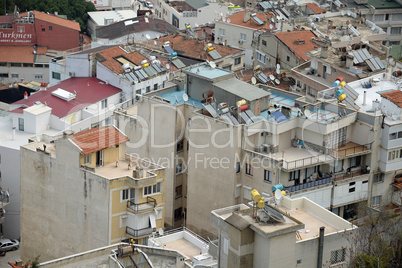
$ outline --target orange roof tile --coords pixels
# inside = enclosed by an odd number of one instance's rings
[[[49,14],[35,10],[33,11],[35,19],[37,19],[45,21],[62,26],[73,29],[79,31],[81,30],[78,22],[72,21],[67,19],[61,18],[55,15]],[[27,12],[23,13],[20,15],[27,15]]]
[[[402,109],[402,91],[398,90],[394,90],[394,91],[383,93],[382,92],[381,96],[387,99],[392,102],[399,107],[401,107]]]
[[[27,63],[34,63],[34,53],[33,55],[34,47],[32,46],[0,46],[0,62],[6,62]]]
[[[254,11],[244,10],[233,14],[226,18],[230,19],[230,24],[238,25],[241,26],[249,28],[260,29],[262,28],[269,29],[270,25],[274,25],[272,26],[275,27],[275,25],[270,23],[268,19],[269,18],[274,16],[271,14],[267,14],[262,12]],[[261,25],[260,25],[255,21],[251,18],[246,22],[244,22],[244,17],[246,12],[250,11],[249,12],[251,13],[255,13],[258,18],[265,24]],[[227,24],[227,19],[226,22]]]
[[[308,8],[309,8],[316,14],[323,14],[327,12],[324,10],[315,3],[308,3],[306,4]]]
[[[169,41],[170,43],[170,47],[176,52],[180,55],[186,56],[199,59],[205,59],[213,61],[214,59],[205,51],[205,47],[208,43],[202,41],[200,42],[194,39],[187,39],[183,36],[179,35],[175,36],[176,35],[169,35],[171,36],[162,37],[158,40],[163,43]],[[237,53],[242,51],[242,50],[221,45],[217,44],[213,44],[217,52],[223,57]]]
[[[311,31],[306,31],[300,30],[302,31],[298,31],[284,32],[274,33],[274,35],[286,45],[290,50],[294,52],[297,57],[302,60],[306,61],[310,60],[310,57],[309,57],[304,54],[312,50],[318,46],[310,40],[312,37],[316,37],[314,33]]]
[[[81,149],[83,154],[87,154],[91,153],[108,148],[109,147],[114,146],[129,140],[129,138],[123,134],[116,128],[113,126],[109,126],[107,127],[100,127],[87,130],[74,134],[71,140]]]
[[[129,53],[127,53],[118,46],[117,46],[98,52],[98,53],[106,59],[105,61],[101,61],[102,64],[109,69],[118,74],[123,73],[123,71],[122,64],[115,59],[121,56],[133,63],[135,65],[139,66],[141,65],[141,61],[146,60],[148,59],[136,51]]]

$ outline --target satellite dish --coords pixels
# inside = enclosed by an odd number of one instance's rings
[[[273,80],[275,79],[274,75],[271,74],[269,77],[272,81]]]
[[[160,228],[158,230],[159,235],[162,236],[163,236],[164,231],[162,230],[164,229]]]
[[[280,65],[279,62],[276,66],[276,69],[280,69]]]
[[[166,65],[166,69],[169,70],[170,68],[170,64],[168,62]]]
[[[183,93],[183,97],[182,95],[184,101],[187,102],[189,98],[187,94],[185,93]]]
[[[280,72],[280,69],[276,69],[276,72],[279,76]]]
[[[343,16],[345,16],[345,11],[343,9],[341,12],[342,17]]]
[[[154,45],[157,45],[156,39],[154,42]]]
[[[227,23],[230,23],[231,21],[229,17],[227,20]]]
[[[277,189],[275,192],[275,198],[276,200],[280,200],[282,198],[282,194],[280,189]]]
[[[151,38],[149,34],[146,34],[146,38],[149,40]]]
[[[251,82],[254,86],[256,83],[257,82],[255,77],[253,77],[251,78]]]
[[[269,27],[271,30],[274,28],[272,24],[270,24]]]
[[[197,23],[194,24],[195,27],[199,27],[199,24]]]
[[[222,20],[224,22],[226,22],[226,18],[223,17]]]
[[[223,13],[221,11],[220,16],[223,17]]]
[[[214,69],[216,68],[216,64],[212,61],[207,61],[211,68]]]
[[[310,118],[312,116],[310,111],[306,109],[304,112],[304,115],[308,118]]]
[[[275,83],[279,85],[280,84],[280,80],[279,79],[275,79]]]

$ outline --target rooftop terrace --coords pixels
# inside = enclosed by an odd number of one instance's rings
[[[173,105],[180,105],[185,103],[191,105],[201,108],[203,108],[201,101],[190,97],[185,101],[183,98],[185,91],[180,89],[176,89],[178,90],[174,90],[158,95],[157,97],[167,100]]]
[[[186,71],[190,73],[196,74],[202,76],[206,78],[212,79],[229,74],[231,74],[231,72],[218,68],[213,68],[207,65],[198,65],[200,66],[192,67],[191,67],[185,70]]]

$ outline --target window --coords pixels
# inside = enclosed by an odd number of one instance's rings
[[[22,118],[18,118],[18,128],[20,131],[24,131],[24,119]]]
[[[241,63],[241,57],[237,57],[239,58],[235,58],[234,63],[236,65],[242,64]]]
[[[296,180],[298,180],[300,177],[300,170],[295,171],[291,172],[289,174],[289,181]]]
[[[7,62],[0,62],[0,66],[7,66]]]
[[[144,197],[148,195],[156,194],[157,193],[161,193],[161,186],[162,182],[160,182],[154,185],[148,186],[143,188],[143,195]]]
[[[106,118],[105,121],[105,126],[110,126],[111,125],[110,121],[111,123],[111,118],[109,117],[110,118]]]
[[[253,176],[253,169],[252,165],[247,163],[246,166],[246,171],[245,171],[247,175]]]
[[[349,167],[351,168],[355,167],[360,166],[361,160],[361,156],[359,156],[355,157],[349,158]]]
[[[23,65],[20,63],[11,63],[11,65],[10,63],[11,67],[20,67]]]
[[[399,131],[398,134],[398,138],[397,136],[398,139],[402,138],[402,131]]]
[[[105,109],[107,106],[107,99],[105,99],[101,101],[101,109]]]
[[[121,191],[121,201],[125,201],[130,199],[134,199],[135,195],[135,188],[130,188],[132,189],[125,189]]]
[[[385,14],[385,20],[389,20],[389,14]]]
[[[402,19],[402,14],[400,13],[398,14],[392,14],[392,21],[401,21]]]
[[[175,188],[175,198],[178,198],[182,196],[182,185],[178,186]]]
[[[267,44],[266,40],[262,40],[262,44],[263,46],[267,46]]]
[[[374,15],[374,22],[382,21],[384,17],[383,18],[383,14],[376,14],[378,15]]]
[[[267,182],[272,182],[272,172],[268,170],[264,170],[264,181]]]
[[[256,56],[257,60],[265,64],[266,62],[266,55],[258,51],[256,51]]]
[[[159,84],[155,83],[153,89],[154,91],[158,89],[158,85]]]
[[[7,78],[9,77],[9,74],[7,73],[0,73],[0,77]]]
[[[397,139],[397,133],[396,132],[394,133],[389,134],[389,139],[392,140]]]
[[[49,26],[49,31],[52,31],[52,26]]]
[[[183,139],[179,141],[176,146],[177,152],[179,152],[183,151],[184,147],[184,140]]]
[[[400,35],[401,33],[401,31],[402,27],[393,27],[392,29],[391,27],[391,31],[390,34],[393,35]]]
[[[316,95],[316,90],[313,88],[309,87],[308,92],[308,94],[315,97]]]
[[[19,78],[19,74],[11,74],[11,78],[17,78],[18,79]]]
[[[240,173],[240,166],[241,166],[240,162],[237,162],[236,165],[236,174],[239,173]]]
[[[246,41],[247,39],[247,38],[246,34],[241,33],[240,36],[240,40],[242,41]]]
[[[388,154],[388,161],[395,160],[393,159],[398,159],[400,156],[402,159],[402,156],[400,154],[402,151],[402,149],[398,149],[398,150],[389,151]]]
[[[288,55],[287,57],[287,62],[291,61],[290,60],[290,57]]]
[[[174,219],[177,220],[181,219],[182,217],[182,209],[181,207],[179,208],[174,210]]]
[[[146,93],[150,92],[150,86],[147,86],[146,89]]]
[[[252,200],[251,192],[252,188],[247,186],[243,186],[243,198],[248,200]]]
[[[91,154],[87,154],[85,155],[84,156],[84,164],[91,164]]]
[[[176,165],[176,175],[181,173],[184,171],[182,170],[183,166],[182,163],[180,163]]]
[[[374,174],[373,178],[373,182],[376,183],[380,183],[384,182],[384,173],[377,173],[379,174]]]
[[[42,28],[43,33],[45,30],[45,28]]]
[[[56,72],[52,72],[52,78],[54,79],[61,80],[61,74]]]
[[[43,75],[41,74],[35,74],[34,78],[35,76],[35,79],[43,79]]]
[[[345,261],[346,249],[338,249],[340,250],[331,251],[331,264],[335,264],[338,263],[343,262]]]
[[[381,196],[374,196],[376,197],[372,197],[371,204],[372,207],[377,207],[381,205]]]
[[[221,36],[225,36],[225,29],[219,29],[219,35]]]

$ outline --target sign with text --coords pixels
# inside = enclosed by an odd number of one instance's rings
[[[28,24],[24,25],[14,24],[14,29],[0,29],[0,45],[32,45],[36,43],[36,36],[34,26],[33,24]]]

